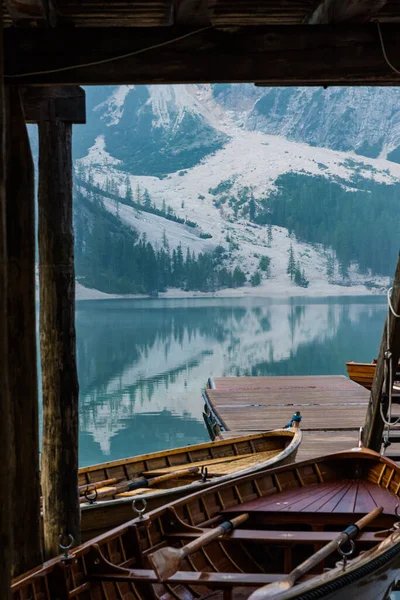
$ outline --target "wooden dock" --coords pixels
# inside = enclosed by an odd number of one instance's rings
[[[302,416],[301,426],[304,436],[296,460],[304,460],[328,453],[350,448],[358,445],[359,429],[364,423],[369,397],[369,391],[344,376],[332,376],[260,377],[239,377],[210,379],[205,392],[205,399],[216,420],[223,428],[222,437],[283,427],[290,419],[293,413],[299,409]]]

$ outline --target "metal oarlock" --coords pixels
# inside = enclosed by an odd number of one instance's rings
[[[207,480],[208,474],[208,469],[206,466],[202,465],[200,474],[201,476],[201,480],[204,484]]]
[[[138,514],[139,518],[139,520],[143,520],[143,515],[146,510],[147,506],[147,501],[143,498],[133,499],[132,506],[133,510]],[[142,502],[142,508],[138,508],[135,504],[139,501]]]
[[[338,552],[342,557],[342,562],[341,560],[339,564],[338,562],[338,566],[342,566],[344,572],[346,570],[348,558],[352,556],[354,552],[355,548],[355,544],[353,540],[349,540],[350,545],[350,549],[347,553],[341,548],[342,544],[339,544],[338,548]]]
[[[90,493],[89,488],[86,488],[85,493],[84,491],[84,496],[90,504],[96,503],[95,502],[98,496],[97,488],[95,488],[93,494]]]
[[[64,553],[63,558],[63,562],[68,562],[72,560],[73,559],[73,555],[69,554],[69,552],[68,552],[72,547],[74,543],[74,537],[70,534],[66,534],[68,537],[68,541],[69,541],[68,545],[63,545],[62,543],[64,536],[65,538],[64,534],[60,534],[58,540],[59,538],[59,547]]]

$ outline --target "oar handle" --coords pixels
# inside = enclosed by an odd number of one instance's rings
[[[380,515],[383,511],[383,507],[378,507],[363,517],[358,521],[355,524],[358,529],[361,530],[368,525]]]
[[[229,533],[240,524],[245,522],[249,517],[248,513],[244,513],[223,523],[214,529],[200,536],[196,539],[181,548],[182,557],[185,557],[193,553],[215,539],[216,539],[222,535]]]
[[[168,481],[168,480],[182,477],[187,475],[194,474],[198,473],[199,467],[194,466],[189,468],[179,470],[168,473],[164,475],[158,476],[148,480],[148,485],[153,486],[164,481]]]

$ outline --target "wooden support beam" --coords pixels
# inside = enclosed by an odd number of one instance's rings
[[[7,258],[6,235],[5,158],[5,120],[3,74],[3,25],[2,4],[0,4],[0,441],[0,545],[1,549],[0,566],[0,598],[7,600],[11,597],[10,591],[12,538],[11,523],[11,500],[10,496],[11,476],[11,464],[10,459],[13,451],[11,441],[11,410],[8,383],[8,358],[7,313]]]
[[[34,169],[28,136],[18,86],[6,86],[6,215],[8,258],[8,353],[12,424],[13,452],[10,458],[13,466],[13,484],[10,488],[13,508],[13,544],[12,573],[14,577],[32,568],[41,562],[39,451],[38,392],[36,345],[35,273],[35,210]]]
[[[354,20],[363,21],[368,21],[385,5],[387,0],[322,0],[307,20],[308,24],[319,25],[337,23]]]
[[[80,124],[86,123],[85,97],[85,91],[80,86],[60,87],[46,87],[37,86],[35,87],[26,87],[21,89],[25,118],[26,122],[31,123],[38,123],[41,121],[47,121],[51,119],[57,119],[67,123]]]
[[[59,534],[72,535],[77,544],[80,540],[80,507],[78,493],[78,384],[76,362],[74,240],[72,214],[72,124],[55,118],[57,91],[49,90],[48,115],[39,121],[39,236],[40,302],[40,338],[42,369],[43,406],[42,485],[43,499],[45,556],[49,558],[59,553]]]
[[[119,28],[30,29],[10,28],[5,31],[6,66],[7,80],[26,85],[60,85],[79,84],[84,85],[225,82],[262,82],[266,85],[399,85],[400,78],[386,63],[383,57],[376,24],[367,24],[245,27],[227,31],[209,28],[173,42],[176,37],[191,32],[187,30],[156,28],[149,29]],[[400,24],[382,24],[381,29],[388,57],[399,67],[398,42],[400,35]],[[140,53],[109,62],[103,60],[141,51]]]
[[[384,355],[387,348],[387,320],[386,320],[381,341],[371,393],[370,401],[368,405],[366,419],[363,434],[363,444],[369,448],[379,452],[381,448],[383,431],[384,425],[381,418],[380,411],[381,396],[384,380]],[[389,346],[392,353],[392,359],[393,373],[396,373],[399,357],[400,359],[400,319],[390,315],[389,342]],[[400,315],[400,254],[399,257],[393,281],[393,290],[391,296],[391,300],[394,311]]]

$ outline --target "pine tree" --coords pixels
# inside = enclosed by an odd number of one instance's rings
[[[165,199],[163,199],[162,204],[162,211],[165,215],[166,213],[166,203]]]
[[[151,198],[147,189],[145,189],[145,191],[143,195],[143,206],[148,209],[152,208],[151,207]]]
[[[169,247],[168,239],[167,239],[165,227],[163,231],[162,241],[163,247],[166,249],[170,248]]]
[[[328,280],[332,279],[334,275],[334,256],[332,252],[329,252],[327,256],[326,273]]]
[[[133,200],[133,195],[130,180],[128,176],[126,178],[125,187],[126,185],[125,199],[130,202],[134,201]]]
[[[253,196],[252,196],[249,203],[249,217],[250,221],[254,221],[256,216],[256,204]]]
[[[137,184],[135,198],[135,200],[137,204],[141,204],[142,200],[141,190],[139,184]]]
[[[184,200],[182,200],[181,203],[181,208],[182,210],[185,206]]]
[[[291,243],[290,245],[289,251],[289,257],[287,269],[287,275],[288,273],[292,282],[294,278],[296,270],[296,265],[293,247]]]
[[[272,246],[273,236],[272,225],[268,223],[267,232],[268,247],[270,247]]]
[[[255,287],[260,285],[261,283],[261,276],[258,270],[252,276],[250,280],[252,286]]]

